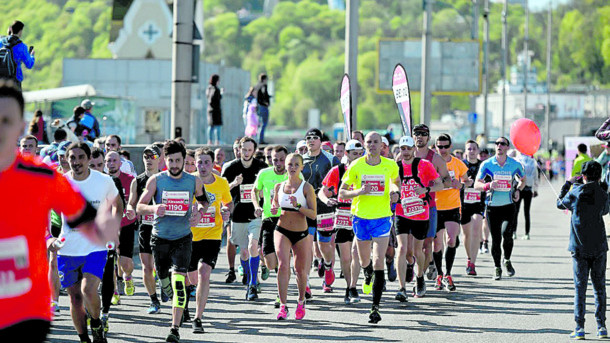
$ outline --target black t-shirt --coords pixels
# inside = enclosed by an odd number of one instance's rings
[[[467,173],[466,175],[471,179],[476,182],[476,177],[478,173],[480,167],[482,163],[482,161],[478,160],[474,163],[470,163],[467,159],[463,159],[465,160],[462,160],[467,167],[468,168]],[[464,190],[461,190],[460,193],[462,204],[467,205],[479,205],[479,203],[473,204],[465,204],[464,201]],[[481,192],[481,205],[484,205],[485,199],[485,192]],[[468,188],[474,188],[474,182],[473,185]]]
[[[329,154],[321,150],[317,156],[310,156],[308,153],[303,156],[304,164],[302,173],[305,180],[312,185],[316,193],[322,188],[322,183],[324,179],[333,166],[340,164],[339,159],[335,156]],[[331,207],[327,207],[317,196],[317,213],[320,214],[330,213],[335,210]],[[308,226],[313,227],[317,226],[316,221],[309,218],[307,218]]]
[[[233,213],[233,222],[240,223],[247,223],[254,219],[254,206],[251,201],[242,202],[241,193],[249,193],[254,186],[258,172],[268,166],[265,163],[253,158],[251,166],[247,168],[244,167],[240,159],[236,159],[224,165],[222,172],[222,176],[226,178],[229,183],[233,182],[237,176],[241,174],[243,178],[241,185],[234,187],[231,192],[235,206]],[[247,198],[251,199],[250,193]]]

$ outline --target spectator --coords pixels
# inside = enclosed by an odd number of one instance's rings
[[[69,129],[73,132],[75,132],[86,111],[85,110],[82,106],[75,106],[73,110],[73,115],[68,121],[66,124]]]
[[[122,149],[123,150],[118,151],[119,155],[125,159],[130,161],[131,160],[130,156],[130,152],[126,150]]]
[[[605,149],[604,150],[596,159],[596,160],[602,167],[602,180],[606,180],[608,173],[610,169],[610,143],[606,141],[603,145]]]
[[[23,73],[21,69],[21,62],[29,69],[33,68],[35,61],[34,55],[35,51],[32,45],[29,49],[20,39],[23,32],[24,24],[20,21],[16,20],[8,27],[8,35],[1,38],[0,41],[0,77],[3,78],[13,79],[21,90],[21,84],[23,80]],[[11,55],[12,59],[7,59],[3,61],[2,57]]]
[[[586,145],[582,143],[577,146],[578,151],[578,154],[573,163],[573,166],[571,174],[572,177],[581,175],[581,171],[584,164],[586,162],[593,159],[587,154],[587,145]]]
[[[85,111],[82,118],[79,123],[82,126],[86,128],[88,132],[86,136],[88,140],[93,141],[101,135],[98,121],[92,113],[92,107],[96,104],[87,98],[81,102],[81,106]]]
[[[42,159],[43,157],[43,162],[48,165],[52,165],[58,162],[57,149],[61,143],[67,140],[67,132],[63,129],[57,129],[54,133],[54,141],[49,145],[41,150],[40,155]]]
[[[223,90],[218,88],[218,83],[220,79],[218,74],[213,74],[210,79],[206,92],[207,102],[208,100],[207,108],[208,130],[208,145],[214,144],[218,145],[222,144],[220,132],[221,132],[222,122],[222,117],[221,102]]]
[[[268,144],[264,139],[265,130],[268,124],[269,119],[269,115],[270,95],[268,94],[267,85],[268,79],[266,74],[263,73],[259,75],[259,80],[258,84],[254,87],[253,92],[253,96],[256,98],[258,106],[257,109],[257,113],[261,120],[261,128],[259,138],[259,144]]]
[[[574,303],[574,314],[577,327],[570,337],[578,339],[584,339],[586,292],[588,280],[590,274],[595,294],[596,318],[599,338],[605,338],[607,331],[605,327],[606,297],[605,283],[608,246],[603,216],[609,213],[608,194],[599,183],[602,171],[601,165],[595,161],[587,161],[582,166],[582,178],[585,184],[573,184],[579,177],[573,177],[564,184],[556,206],[561,210],[566,209],[572,211],[571,220],[569,250],[572,254],[575,292]]]
[[[28,131],[30,135],[36,137],[37,141],[43,144],[48,144],[49,142],[46,130],[46,124],[43,118],[43,114],[41,110],[36,110],[32,119],[29,124]]]

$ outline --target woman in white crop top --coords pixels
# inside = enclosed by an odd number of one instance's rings
[[[307,276],[311,267],[312,257],[312,248],[313,236],[309,234],[306,218],[316,219],[316,198],[314,188],[299,176],[303,168],[303,160],[301,156],[293,153],[286,157],[286,169],[288,173],[288,180],[275,186],[273,201],[271,205],[271,214],[277,214],[281,209],[281,214],[274,234],[275,248],[278,259],[278,272],[277,283],[281,306],[277,318],[279,320],[285,320],[288,316],[287,299],[288,285],[290,277],[290,251],[292,250],[294,255],[297,284],[299,292],[299,298],[294,317],[299,320],[305,316],[305,295],[307,284]]]

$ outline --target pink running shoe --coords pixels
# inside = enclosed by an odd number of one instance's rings
[[[286,305],[281,305],[280,310],[277,316],[277,320],[286,320],[288,316],[288,310]]]
[[[326,284],[326,282],[324,281],[322,286],[323,288],[323,292],[326,293],[332,293],[333,291],[332,287]]]
[[[325,270],[325,283],[327,286],[331,286],[334,282],[335,280],[335,276],[334,271],[332,268]]]
[[[305,302],[301,303],[299,302],[297,306],[297,308],[295,312],[295,319],[300,320],[304,318],[305,316]]]
[[[310,285],[307,285],[305,294],[305,298],[307,299],[311,299],[312,297],[312,292],[309,286]]]

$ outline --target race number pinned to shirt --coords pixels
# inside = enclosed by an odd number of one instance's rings
[[[252,195],[252,191],[255,185],[251,184],[245,184],[247,185],[242,184],[241,186],[240,184],[240,202],[243,203],[251,203],[253,202]]]
[[[407,217],[413,217],[423,213],[426,211],[425,205],[423,199],[416,197],[410,197],[401,199],[401,203],[404,212]]]
[[[473,188],[466,188],[464,191],[464,202],[467,204],[473,204],[481,202],[481,192],[476,190]]]
[[[146,215],[142,216],[142,224],[147,225],[153,225],[154,223],[154,214],[150,214],[152,215]]]
[[[385,192],[385,175],[362,175],[362,186],[371,185],[372,189],[368,195],[377,196],[383,196]]]
[[[334,227],[337,229],[353,230],[353,217],[350,210],[348,209],[337,209],[336,213],[335,214],[335,218]]]
[[[162,196],[162,203],[166,205],[165,215],[170,216],[185,216],[188,211],[190,203],[189,191],[163,191]]]
[[[32,281],[30,278],[29,252],[27,238],[23,236],[0,239],[0,299],[10,298],[20,296],[29,292],[32,286]]]
[[[320,231],[331,231],[333,230],[334,218],[334,214],[332,213],[329,213],[325,214],[321,214],[317,215],[316,220],[317,218],[317,230]]]
[[[216,210],[214,206],[209,206],[206,212],[201,218],[197,226],[195,227],[200,228],[210,228],[215,227]]]
[[[499,187],[494,190],[498,191],[507,192],[511,190],[512,175],[500,174],[494,174],[494,181],[497,181]]]

